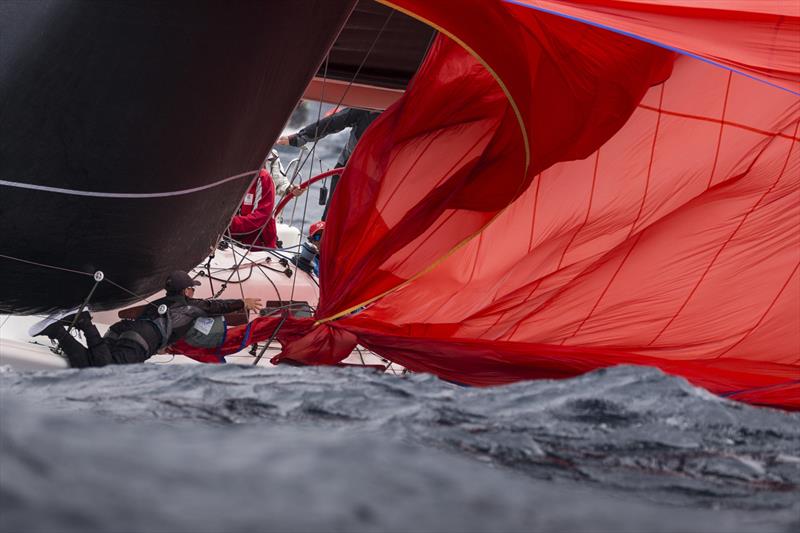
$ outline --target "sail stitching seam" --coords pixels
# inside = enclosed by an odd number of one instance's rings
[[[733,239],[749,217],[758,207],[770,192],[775,188],[782,178],[790,159],[791,153],[795,142],[791,142],[789,148],[784,164],[778,176],[774,182],[760,197],[754,205],[747,211],[731,234],[718,250],[683,303],[662,329],[648,345],[649,346],[653,345],[669,327],[685,308],[719,257]],[[795,124],[795,136],[800,125],[800,119]]]
[[[732,76],[732,72],[729,72],[723,106],[721,118],[719,122],[719,130],[714,160],[708,182],[707,189],[711,187],[718,162],[719,156],[721,149],[721,144],[725,123],[725,119],[729,97]]]
[[[732,127],[771,137],[779,137],[794,141],[800,141],[796,135],[789,135],[781,131],[775,132],[753,127],[740,123],[728,121],[721,121],[720,119],[685,113],[663,109],[659,109],[645,104],[640,104],[636,107],[650,111],[657,111],[665,115],[691,119],[718,124],[722,122],[726,126]]]
[[[800,263],[798,263],[793,270],[777,294],[773,299],[770,304],[754,326],[748,329],[745,333],[739,340],[719,354],[715,359],[721,358],[749,337],[760,325],[772,309],[800,267]]]

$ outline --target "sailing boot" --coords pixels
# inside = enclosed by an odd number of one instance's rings
[[[37,332],[32,332],[32,336],[46,336],[52,340],[57,341],[72,368],[84,368],[90,366],[89,355],[88,350],[84,347],[73,337],[67,331],[60,322],[53,322]]]
[[[88,365],[98,367],[114,363],[108,341],[100,335],[99,331],[93,323],[89,311],[83,311],[78,315],[74,314],[63,317],[60,321],[71,324],[74,320],[75,327],[81,331],[84,335],[86,340],[88,351]]]
[[[98,330],[90,320],[79,320],[76,325],[80,328],[86,338],[91,366],[103,366],[114,363],[109,344],[107,340],[101,336]]]
[[[91,316],[88,311],[84,311],[79,314],[75,313],[67,315],[59,319],[59,322],[66,327],[71,326],[74,321],[74,326],[85,333],[85,328],[90,326],[93,327]]]
[[[72,309],[56,312],[31,326],[28,332],[31,337],[42,335],[44,330],[53,324],[68,325],[70,324],[76,313],[79,308],[74,308]],[[71,320],[65,324],[63,320],[68,317]]]

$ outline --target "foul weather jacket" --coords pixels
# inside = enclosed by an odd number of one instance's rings
[[[379,116],[381,112],[352,108],[346,108],[303,128],[295,134],[288,137],[289,145],[297,147],[302,146],[308,142],[318,140],[328,135],[339,132],[346,128],[352,128],[349,138],[337,162],[337,167],[345,166],[355,148],[358,141],[371,123]]]
[[[244,310],[244,300],[224,299],[200,299],[188,298],[182,294],[166,296],[155,301],[144,311],[139,320],[147,320],[157,322],[160,317],[156,309],[162,304],[167,305],[170,325],[169,337],[162,340],[162,345],[169,345],[184,337],[197,318],[218,316]]]
[[[268,248],[275,248],[277,244],[277,230],[275,221],[272,215],[275,203],[275,189],[272,177],[267,171],[262,169],[259,173],[258,177],[247,192],[241,205],[239,214],[232,219],[230,226],[230,232],[233,239],[243,243]]]

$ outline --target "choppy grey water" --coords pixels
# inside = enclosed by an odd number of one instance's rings
[[[462,388],[425,375],[390,376],[363,369],[218,366],[147,365],[26,373],[4,367],[0,373],[0,531],[798,531],[800,519],[800,415],[729,402],[653,369],[620,366],[569,380],[529,382],[488,389]]]

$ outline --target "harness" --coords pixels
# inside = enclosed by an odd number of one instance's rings
[[[133,330],[127,330],[119,334],[110,329],[109,329],[103,338],[112,341],[125,340],[129,340],[133,341],[143,348],[148,353],[150,352],[151,348],[142,335]]]

